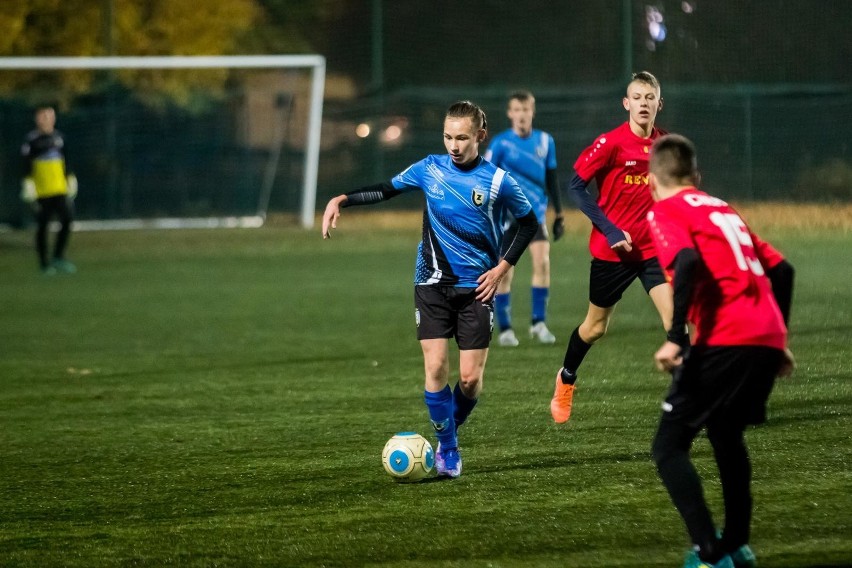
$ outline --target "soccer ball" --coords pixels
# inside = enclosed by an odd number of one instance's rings
[[[386,443],[382,452],[382,462],[385,470],[396,482],[416,482],[427,476],[433,470],[435,457],[431,444],[422,436],[413,432],[400,432],[395,435]]]

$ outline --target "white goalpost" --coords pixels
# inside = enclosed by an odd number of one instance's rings
[[[210,69],[302,69],[310,72],[307,118],[305,130],[303,169],[301,183],[300,224],[306,228],[313,228],[315,215],[326,64],[324,55],[203,56],[156,56],[64,57],[0,57],[0,78],[4,72],[19,71],[105,70]],[[276,150],[273,143],[269,161],[260,179],[256,213],[252,215],[204,217],[190,216],[110,219],[77,221],[74,226],[81,229],[163,228],[221,227],[260,227],[266,220],[281,147]],[[273,139],[280,144],[282,127],[272,124]]]

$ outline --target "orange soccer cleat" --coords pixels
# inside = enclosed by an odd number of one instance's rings
[[[575,388],[575,384],[563,384],[561,377],[561,370],[556,374],[555,391],[550,405],[552,417],[556,423],[564,423],[568,421],[571,415],[573,399]]]

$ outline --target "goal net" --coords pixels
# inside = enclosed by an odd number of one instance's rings
[[[34,108],[48,103],[57,109],[57,129],[65,135],[67,168],[78,176],[80,190],[75,202],[78,229],[153,227],[254,227],[262,225],[271,211],[292,214],[306,228],[314,225],[325,69],[325,58],[319,55],[285,56],[61,57],[0,57],[0,224],[25,223],[29,213],[17,197],[22,168],[19,150],[27,132],[34,128]]]

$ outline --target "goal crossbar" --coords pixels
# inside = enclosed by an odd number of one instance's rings
[[[190,69],[225,68],[311,68],[310,104],[305,157],[300,221],[304,228],[313,228],[315,216],[323,98],[325,85],[326,61],[324,56],[315,54],[299,55],[180,56],[38,57],[0,57],[0,71],[17,70],[108,69]],[[235,223],[230,220],[202,222],[202,226],[261,226],[265,220],[266,210],[259,210],[255,218],[246,222],[244,218]],[[187,220],[186,226],[197,226],[199,222]],[[169,225],[179,223],[179,219],[171,219]],[[125,225],[136,226],[133,222]],[[144,225],[151,225],[141,220]]]

